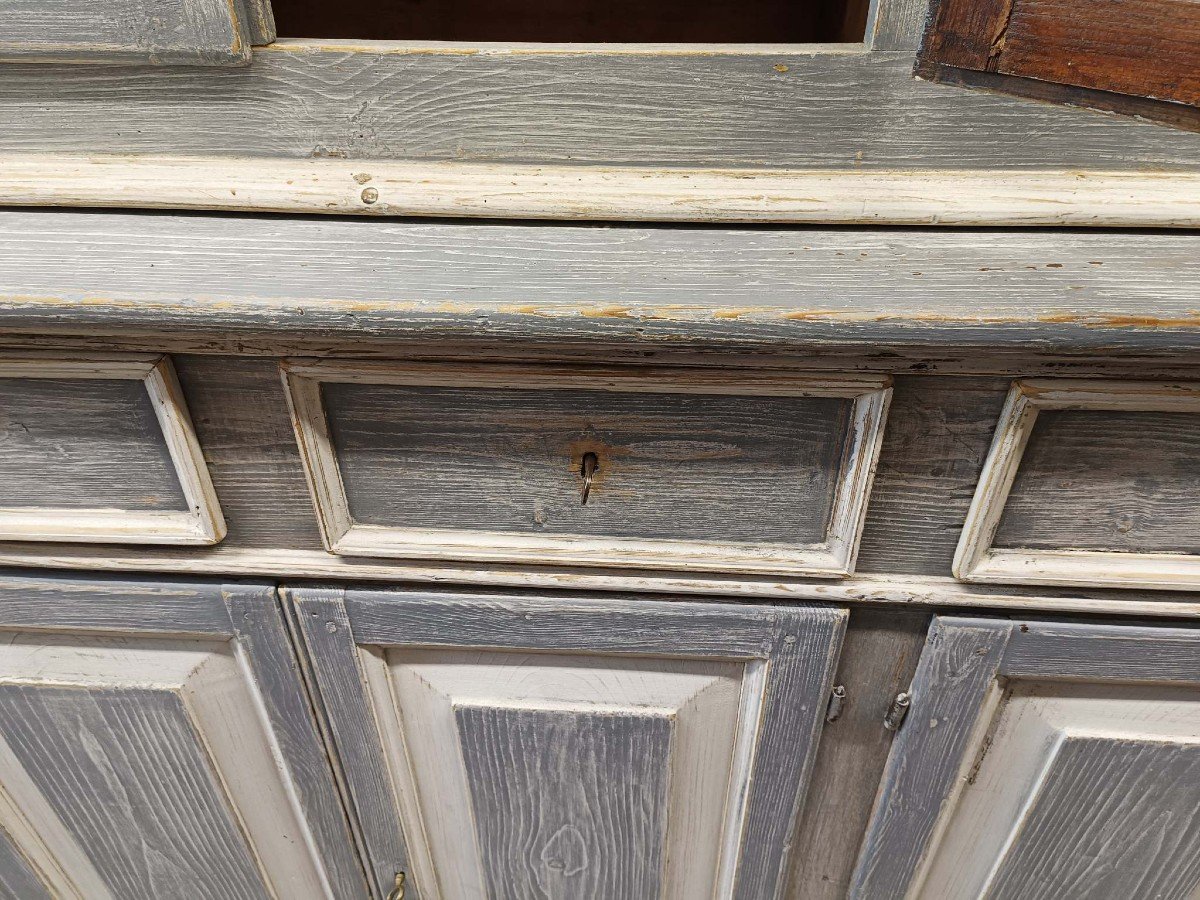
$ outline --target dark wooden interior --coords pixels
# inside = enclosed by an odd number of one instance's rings
[[[868,0],[745,0],[736,4],[723,0],[694,0],[684,3],[655,0],[348,0],[335,4],[314,0],[276,0],[273,8],[281,37],[398,40],[661,43],[666,42],[740,43],[853,42],[862,41]]]

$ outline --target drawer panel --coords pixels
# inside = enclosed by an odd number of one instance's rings
[[[170,363],[166,358],[133,356],[62,359],[30,356],[0,357],[0,535],[6,540],[71,541],[180,544],[214,543],[225,533],[223,520]]]
[[[1200,384],[1066,380],[1024,380],[1014,385],[969,515],[956,562],[956,573],[971,580],[1147,587],[1193,587],[1200,583]]]
[[[662,373],[622,374],[599,370],[556,370],[510,367],[393,366],[292,362],[284,370],[298,433],[328,548],[339,554],[539,561],[748,570],[845,573],[851,566],[890,389],[883,379]]]

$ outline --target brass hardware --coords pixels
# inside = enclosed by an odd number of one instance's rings
[[[841,715],[843,710],[846,696],[846,690],[844,685],[837,685],[832,688],[825,718],[826,722],[831,723],[838,719]]]
[[[900,728],[909,710],[912,695],[908,692],[901,692],[895,697],[890,708],[884,718],[884,726],[887,730],[895,732]]]
[[[586,505],[588,500],[593,483],[594,476],[599,470],[599,462],[597,454],[593,452],[588,452],[583,455],[580,474],[583,479],[583,484],[581,494],[581,505]]]
[[[405,892],[406,872],[397,872],[395,878],[395,886],[392,891],[388,894],[385,900],[404,900]]]

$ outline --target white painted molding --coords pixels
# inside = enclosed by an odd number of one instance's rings
[[[0,507],[0,541],[74,541],[92,543],[186,545],[214,545],[226,535],[226,525],[173,368],[168,357],[156,355],[78,355],[67,358],[32,353],[0,355],[0,378],[23,379],[60,379],[141,380],[148,395],[188,508],[181,511],[140,511],[116,509],[73,509],[46,507]]]
[[[992,544],[1040,409],[1077,409],[1179,413],[1200,413],[1200,383],[1128,382],[1075,379],[1022,379],[1012,385],[970,507],[953,561],[953,572],[956,578],[971,582],[1158,589],[1194,589],[1200,585],[1200,556],[1172,553],[1142,553],[1072,549],[1068,547],[1053,550],[995,548]]]
[[[366,160],[2,153],[0,157],[0,205],[162,208],[410,216],[438,216],[573,220],[989,226],[1200,227],[1200,172],[1021,170],[773,170]]]
[[[290,360],[282,364],[282,374],[298,442],[324,544],[331,553],[348,556],[482,562],[608,566],[726,572],[842,576],[852,573],[892,391],[889,376],[865,375],[808,376],[788,373],[644,371],[634,374],[616,369],[494,365],[350,362]],[[353,519],[327,423],[320,386],[332,382],[347,383],[527,389],[571,389],[627,392],[728,394],[738,396],[804,396],[845,398],[853,401],[844,454],[835,483],[829,524],[824,543],[806,546],[724,541],[667,540],[456,529],[417,528],[358,524]]]

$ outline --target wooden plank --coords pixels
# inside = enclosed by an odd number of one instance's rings
[[[1200,555],[1200,460],[1195,453],[1200,441],[1200,414],[1126,411],[1044,410],[1037,417],[997,529],[994,546],[1003,548],[1111,550],[1125,552],[1162,552]]]
[[[711,169],[920,170],[1197,171],[1197,138],[1130,121],[1115,120],[912,81],[912,53],[839,48],[732,54],[698,48],[688,52],[576,52],[560,47],[501,50],[473,45],[384,49],[338,42],[280,41],[257,52],[249,68],[196,74],[133,70],[119,73],[81,67],[52,73],[35,66],[8,66],[0,90],[0,152],[264,157],[271,160],[325,157],[354,161],[360,174],[375,174],[366,160],[464,161]],[[488,85],[486,102],[480,101],[479,85]],[[987,140],[963,140],[976,133]]]
[[[853,899],[904,897],[935,839],[934,830],[939,817],[965,781],[963,757],[990,719],[990,708],[998,698],[997,673],[1012,626],[1007,622],[936,617],[911,686],[910,722],[896,735],[868,830],[863,841],[849,894]]]
[[[869,348],[871,354],[897,347],[1053,348],[1058,352],[1196,352],[1200,347],[1194,295],[1200,286],[1200,238],[1188,233],[1166,234],[811,231],[407,223],[342,219],[276,219],[11,211],[0,213],[0,312],[6,332],[101,335],[158,331],[225,332],[226,339],[271,336],[276,340],[348,337],[400,347],[449,340],[529,341],[533,346],[598,341],[658,349],[704,345],[711,351]]]
[[[868,11],[866,41],[873,51],[914,51],[919,47],[930,3],[926,0],[873,0]]]
[[[4,6],[4,28],[0,35],[0,62],[25,61],[68,63],[212,66],[233,66],[249,64],[250,54],[245,15],[240,3],[221,0],[113,0],[104,3],[84,2],[43,3],[37,0],[7,0]]]
[[[221,590],[237,632],[238,650],[253,675],[280,758],[286,768],[289,784],[330,888],[331,898],[359,898],[366,888],[362,866],[357,857],[344,810],[333,779],[328,758],[278,604],[274,587],[226,584]]]
[[[930,77],[935,76],[938,66],[984,71],[988,70],[990,61],[1003,49],[1005,30],[1014,5],[1013,0],[933,0],[928,16],[918,56],[917,73]]]
[[[1085,4],[1066,0],[1017,0],[1012,6],[1002,47],[992,67],[997,72],[1076,86],[1200,106],[1200,79],[1195,60],[1200,52],[1200,7],[1187,0],[1143,0],[1135,5],[1115,0],[1089,0]]]
[[[233,633],[219,584],[172,581],[118,580],[67,573],[39,576],[6,573],[0,580],[0,621],[6,627],[24,630],[83,630],[230,637]]]
[[[374,717],[366,700],[357,656],[358,652],[343,601],[344,590],[329,588],[283,589],[282,597],[300,643],[300,654],[309,677],[338,778],[367,868],[367,878],[375,895],[383,896],[393,889],[396,873],[412,871],[408,852],[395,809]],[[405,896],[421,900],[420,885],[408,884]]]
[[[1194,684],[1200,681],[1200,632],[1186,628],[1165,628],[1028,621],[1021,623],[1008,648],[1001,668],[1002,674],[1013,677],[1088,680],[1112,679],[1129,682]]]
[[[791,872],[785,896],[797,900],[843,900],[846,896],[862,835],[865,831],[892,741],[892,735],[881,724],[897,693],[908,688],[926,639],[930,618],[926,613],[852,608],[834,682],[847,690],[840,715],[824,726],[811,783],[793,844]]]
[[[115,380],[0,377],[0,507],[52,507],[76,509],[107,507],[135,510],[185,510],[186,503],[150,399],[141,380]]]
[[[243,6],[247,24],[248,41],[254,46],[258,47],[270,44],[276,40],[276,24],[271,0],[239,0]]]
[[[1040,900],[1075,896],[1186,897],[1200,884],[1200,825],[1194,813],[1200,800],[1200,744],[1102,736],[1065,736],[1041,779],[1039,790],[990,881],[989,897]]]
[[[455,710],[467,779],[470,786],[489,898],[512,900],[534,896],[555,900],[589,897],[658,898],[661,892],[672,720],[659,714],[628,715],[565,711],[458,706]]]
[[[164,690],[129,688],[119,691],[40,685],[0,684],[0,730],[12,751],[116,896],[183,896],[198,892],[212,898],[266,898],[270,896],[254,859],[179,696]]]

